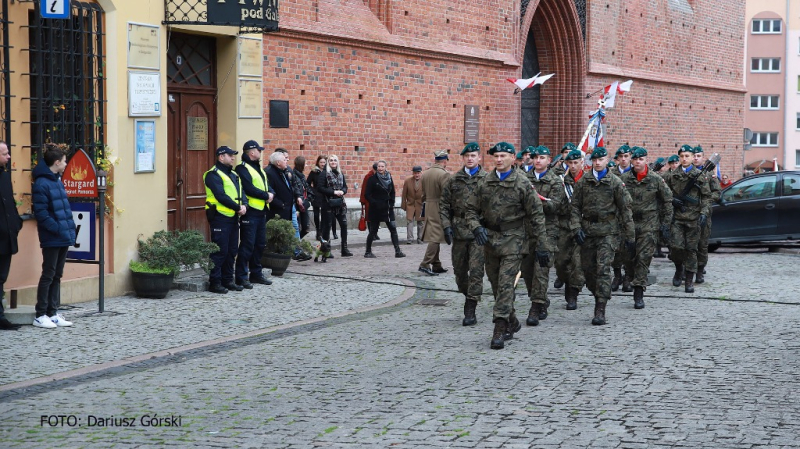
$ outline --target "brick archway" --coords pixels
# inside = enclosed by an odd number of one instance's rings
[[[538,58],[536,70],[544,74],[557,73],[541,90],[539,101],[540,108],[535,115],[539,116],[538,133],[538,143],[558,150],[565,142],[572,141],[577,144],[584,130],[585,120],[583,108],[584,81],[586,76],[585,46],[577,9],[573,1],[553,0],[531,0],[528,4],[521,24],[520,45],[517,50],[517,59],[525,65],[525,57],[534,55]],[[535,42],[536,52],[525,51],[529,42]],[[518,76],[522,77],[522,67]],[[528,67],[535,66],[529,62]]]

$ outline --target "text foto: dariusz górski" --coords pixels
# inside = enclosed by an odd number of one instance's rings
[[[89,415],[82,416],[74,415],[40,415],[40,426],[55,427],[182,427],[182,417],[178,415],[169,415],[145,414],[140,416],[119,416],[111,415],[107,416]]]

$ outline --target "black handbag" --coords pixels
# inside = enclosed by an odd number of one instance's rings
[[[332,208],[339,208],[343,206],[344,204],[344,199],[341,197],[333,197],[335,198],[330,198],[328,201],[329,206]]]

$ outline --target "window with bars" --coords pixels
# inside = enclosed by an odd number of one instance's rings
[[[71,152],[82,148],[96,161],[105,157],[105,93],[103,12],[98,4],[83,2],[71,2],[71,18],[63,20],[41,19],[38,2],[29,15],[29,29],[30,47],[29,51],[30,73],[30,125],[32,157],[40,158],[44,144],[49,142],[69,145]]]

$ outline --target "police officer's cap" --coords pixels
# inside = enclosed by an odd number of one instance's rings
[[[480,152],[480,145],[474,142],[472,142],[465,145],[465,146],[461,152],[460,155],[464,155],[471,152]]]
[[[248,140],[243,146],[243,151],[247,151],[253,149],[257,149],[260,151],[264,151],[264,147],[260,146],[255,140]]]
[[[615,154],[615,156],[619,156],[619,155],[632,152],[632,149],[627,144],[623,144],[623,145],[619,147]]]
[[[685,144],[681,146],[678,152],[678,154],[685,152],[695,153],[693,147],[687,144]]]
[[[667,161],[668,163],[679,162],[679,156],[676,155],[672,155],[668,157]]]
[[[571,142],[567,142],[562,148],[561,150],[562,152],[565,150],[569,150],[570,152],[577,149],[576,145],[575,144]]]
[[[219,146],[221,147],[217,148],[216,153],[217,156],[225,154],[233,155],[237,155],[239,153],[236,151],[231,149],[230,147],[226,146]]]
[[[504,142],[500,142],[490,148],[488,152],[489,155],[493,155],[498,152],[503,152],[508,153],[514,155],[515,153],[515,147],[510,143]]]
[[[603,147],[596,147],[593,151],[591,155],[591,159],[596,159],[604,157],[606,157],[608,154],[607,150]]]
[[[699,145],[693,148],[693,152],[696,154],[701,153],[703,153],[703,150],[701,146]]]
[[[580,150],[574,149],[569,152],[565,158],[566,161],[577,160],[582,160],[584,156],[583,155]]]
[[[541,145],[539,146],[534,148],[531,154],[535,156],[540,155],[542,155],[551,156],[551,152],[550,149],[545,146]]]
[[[639,158],[646,157],[647,155],[647,150],[644,148],[636,146],[637,147],[633,147],[632,152],[632,158]]]

